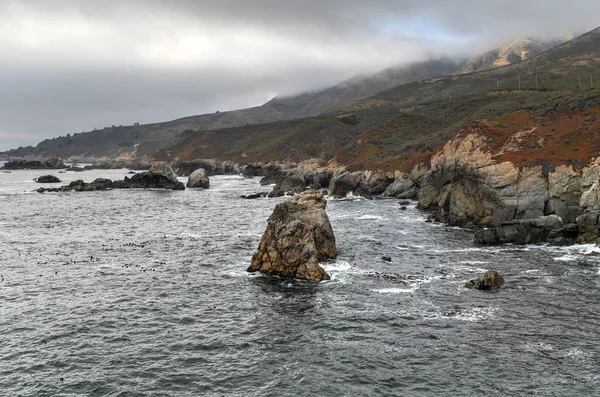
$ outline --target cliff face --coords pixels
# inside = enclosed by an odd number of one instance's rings
[[[600,152],[600,124],[596,121],[600,108],[595,105],[582,110],[561,110],[537,117],[526,109],[494,120],[474,122],[464,128],[427,162],[427,171],[423,173],[423,164],[409,173],[402,173],[393,186],[410,186],[418,196],[419,204],[423,209],[437,209],[436,219],[454,225],[466,225],[517,228],[521,233],[530,233],[526,228],[550,227],[559,237],[563,231],[571,237],[593,241],[598,240],[600,207],[600,160],[597,156]],[[402,196],[403,190],[391,192],[395,196]],[[525,221],[540,220],[535,223]]]

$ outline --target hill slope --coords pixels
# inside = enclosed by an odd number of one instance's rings
[[[499,67],[518,63],[538,55],[559,45],[567,40],[557,39],[549,40],[545,41],[529,39],[520,39],[508,43],[500,47],[476,56],[472,58],[462,67],[458,70],[458,74],[470,73],[487,70]]]
[[[218,142],[228,140],[231,130],[215,131],[210,139],[207,132],[188,132],[186,139],[163,153],[188,158],[212,157],[215,145],[219,148],[218,158],[242,161],[299,160],[316,156],[353,169],[376,169],[389,170],[410,168],[414,162],[427,157],[454,135],[462,127],[472,121],[491,119],[524,109],[529,109],[535,114],[545,115],[553,107],[558,107],[581,100],[588,106],[598,101],[597,90],[590,88],[592,75],[600,82],[600,29],[596,29],[556,48],[517,64],[480,72],[437,78],[401,85],[368,98],[344,104],[317,117],[300,120],[293,128],[285,127],[281,135],[261,135],[261,131],[276,131],[276,125],[249,126],[236,130],[238,138],[224,147]],[[317,133],[343,146],[331,157],[327,156],[335,145],[328,146],[326,150],[304,150],[311,145],[318,144],[313,135]],[[344,126],[352,123],[352,128]]]
[[[419,62],[387,69],[372,75],[357,76],[332,87],[319,91],[274,99],[258,107],[187,117],[167,122],[142,125],[112,127],[45,140],[34,148],[30,147],[4,153],[9,156],[57,156],[65,158],[73,156],[98,157],[126,157],[146,155],[175,143],[182,132],[190,130],[214,130],[275,122],[315,116],[328,109],[358,99],[370,96],[388,88],[408,82],[446,75],[454,72],[465,62],[443,59]]]

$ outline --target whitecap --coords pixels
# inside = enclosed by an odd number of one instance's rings
[[[396,294],[411,293],[417,290],[418,288],[417,284],[416,285],[412,287],[407,289],[397,288],[387,288],[373,290],[376,292],[382,294]]]
[[[373,215],[363,215],[355,219],[360,220],[387,220],[387,219],[381,216]]]
[[[558,261],[565,261],[565,262],[577,260],[578,258],[578,256],[572,255],[564,255],[562,256],[553,258],[553,260]]]
[[[352,266],[347,262],[342,260],[335,260],[337,261],[321,264],[321,265],[328,273],[333,272],[345,272],[351,269]]]

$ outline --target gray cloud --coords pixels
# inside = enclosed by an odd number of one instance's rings
[[[418,1],[414,0],[310,0],[296,1],[274,0],[169,0],[103,0],[30,0],[26,2],[5,0],[0,5],[3,22],[0,26],[0,52],[4,55],[0,67],[0,150],[36,143],[45,138],[116,124],[142,123],[167,120],[188,115],[258,105],[275,95],[284,95],[327,86],[361,72],[373,72],[388,66],[443,55],[469,55],[517,37],[553,35],[585,31],[595,27],[600,4],[586,0],[471,1],[463,0]]]

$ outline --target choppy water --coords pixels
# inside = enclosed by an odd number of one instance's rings
[[[333,280],[318,284],[272,278],[245,273],[276,200],[241,200],[238,195],[264,190],[257,181],[234,177],[212,177],[210,190],[163,191],[147,190],[49,194],[31,193],[38,186],[31,181],[41,171],[15,171],[0,178],[0,396],[287,396],[536,395],[540,396],[593,395],[600,394],[599,318],[600,262],[592,245],[567,248],[529,247],[475,248],[470,232],[423,222],[424,215],[412,206],[401,212],[396,201],[328,201],[328,211],[338,243],[340,258],[325,265]],[[492,293],[463,289],[465,281],[478,276],[493,267],[506,277],[506,286]],[[84,173],[56,174],[65,182],[80,178],[90,181],[97,177],[122,178],[126,171],[92,171]],[[380,260],[384,254],[393,257],[391,264]]]

